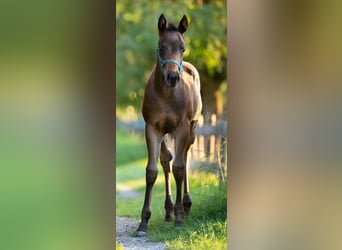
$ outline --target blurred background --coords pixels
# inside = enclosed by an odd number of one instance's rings
[[[137,38],[141,46],[152,46],[145,49],[126,52],[133,64],[140,60],[146,69],[139,82],[129,83],[125,101],[119,96],[126,91],[120,89],[120,73],[126,60],[120,53],[126,53],[119,46],[120,37],[134,29],[134,25],[126,26],[126,32],[120,32],[120,27],[132,22],[143,14],[127,15],[120,15],[135,4],[137,14],[145,10],[139,1],[118,5],[91,1],[1,1],[0,6],[0,177],[0,249],[114,249],[114,198],[115,180],[114,175],[115,103],[124,104],[116,109],[118,116],[131,120],[139,115],[139,99],[149,70],[155,60],[156,38],[155,25],[160,13],[155,6],[162,5],[155,1],[145,3],[152,4],[139,25],[146,25],[150,36]],[[233,249],[342,249],[341,226],[341,158],[342,154],[341,111],[341,75],[342,57],[341,2],[336,0],[292,1],[228,1],[228,47],[227,84],[220,84],[220,93],[225,93],[224,86],[228,86],[227,109],[221,110],[228,115],[228,244]],[[218,24],[212,25],[202,18],[195,18],[199,1],[189,3],[190,26],[186,33],[188,48],[185,60],[192,61],[196,54],[207,50],[207,60],[198,59],[195,64],[204,75],[214,76],[217,69],[222,68],[222,76],[226,67],[217,63],[220,44],[212,44],[216,50],[206,49],[213,39],[202,44],[196,27],[209,27],[204,36],[216,34],[222,20],[217,18]],[[171,8],[174,1],[166,1],[165,16],[176,24],[185,11]],[[202,4],[223,6],[220,1],[203,1]],[[211,12],[214,20],[221,9]],[[150,51],[144,56],[135,56],[143,51]]]
[[[115,12],[115,6],[104,6],[86,1],[35,1],[1,1],[0,6],[0,223],[0,249],[113,249],[114,227],[113,207],[114,175],[113,167],[114,157],[114,78],[108,79],[109,74],[108,67],[114,73],[114,20],[110,18]],[[103,54],[110,59],[103,58]]]
[[[262,250],[275,249],[342,249],[341,235],[342,219],[341,215],[342,161],[342,74],[342,45],[341,15],[342,5],[340,1],[244,1],[228,1],[228,117],[229,121],[228,152],[229,159],[228,166],[228,241],[230,249],[258,249]]]

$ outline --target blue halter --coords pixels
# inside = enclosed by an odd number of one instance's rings
[[[182,61],[179,63],[177,60],[173,59],[162,59],[160,56],[159,48],[157,48],[157,55],[160,62],[160,66],[163,67],[163,65],[167,64],[168,63],[173,63],[177,65],[179,70],[180,74],[182,74],[184,70],[183,71]]]

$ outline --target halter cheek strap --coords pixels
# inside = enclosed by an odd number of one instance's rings
[[[173,63],[177,65],[179,70],[180,74],[182,74],[184,70],[183,71],[182,61],[180,62],[176,61],[178,60],[172,59],[162,59],[160,56],[159,48],[157,48],[157,52],[158,58],[160,62],[161,67],[164,67],[162,66],[168,63]]]

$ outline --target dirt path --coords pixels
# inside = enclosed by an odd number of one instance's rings
[[[151,250],[165,250],[165,243],[161,242],[149,242],[146,237],[134,237],[134,234],[138,226],[139,222],[133,219],[125,217],[116,217],[116,241],[121,245],[123,245],[126,250],[142,250],[146,249]],[[127,186],[118,183],[117,186],[118,192],[118,196],[125,198],[134,198],[141,197],[143,194],[134,190]]]
[[[139,192],[138,192],[131,188],[125,185],[121,184],[117,184],[118,196],[125,198],[137,198],[143,196],[143,194]]]
[[[138,225],[138,221],[135,220],[130,218],[122,217],[116,217],[116,238],[117,242],[121,245],[123,245],[126,250],[139,250],[143,249],[154,250],[164,250],[165,248],[165,243],[161,242],[148,242],[147,238],[145,237],[139,237],[137,238],[133,236],[136,229],[137,229]]]

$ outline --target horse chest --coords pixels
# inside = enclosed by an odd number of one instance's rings
[[[181,122],[180,116],[173,112],[161,112],[155,117],[154,122],[154,127],[160,132],[164,134],[169,133],[173,133],[180,125],[180,120]]]

